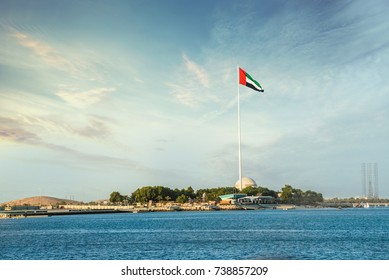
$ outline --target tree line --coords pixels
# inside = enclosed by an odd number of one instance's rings
[[[121,195],[118,191],[112,192],[109,199],[111,203],[123,203],[127,204],[144,203],[151,201],[155,203],[174,202],[180,203],[195,202],[202,202],[204,198],[206,202],[211,201],[220,201],[219,196],[233,193],[237,193],[237,189],[234,187],[202,188],[195,190],[190,186],[182,189],[172,189],[162,186],[146,186],[139,188],[130,195]],[[243,189],[241,193],[251,196],[273,196],[278,203],[301,205],[315,205],[323,201],[323,197],[322,194],[310,190],[304,191],[286,184],[279,192],[260,186],[256,187],[250,186]]]

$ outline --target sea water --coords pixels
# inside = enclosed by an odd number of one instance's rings
[[[300,210],[228,211],[194,212],[155,212],[132,214],[109,214],[66,216],[56,216],[45,218],[5,219],[0,220],[0,260],[22,260],[26,259],[43,260],[143,260],[193,260],[244,259],[311,260],[331,259],[344,260],[389,259],[389,208],[345,209],[341,210],[329,209]]]

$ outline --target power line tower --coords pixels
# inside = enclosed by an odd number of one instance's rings
[[[362,191],[362,197],[365,198],[369,199],[374,198],[378,198],[378,164],[376,163],[362,163],[361,169]]]

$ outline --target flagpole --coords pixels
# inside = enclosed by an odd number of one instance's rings
[[[238,151],[239,169],[239,176],[240,188],[240,192],[242,189],[242,170],[241,151],[241,136],[240,111],[240,95],[239,76],[239,65],[237,65],[237,85],[238,97],[237,95],[238,101]]]

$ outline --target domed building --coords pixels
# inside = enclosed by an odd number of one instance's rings
[[[235,185],[235,187],[241,191],[245,188],[248,187],[257,187],[257,185],[255,181],[252,178],[248,177],[242,177],[242,187],[239,178]]]

